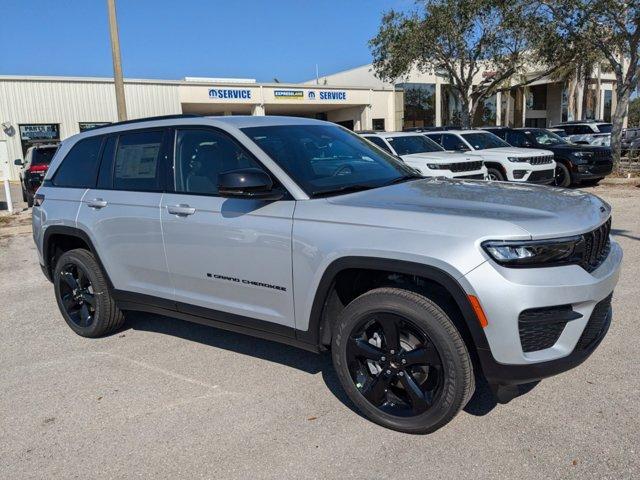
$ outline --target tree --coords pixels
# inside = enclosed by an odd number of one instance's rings
[[[628,123],[629,127],[640,127],[640,97],[637,97],[630,101],[629,108],[629,114]]]
[[[392,10],[384,14],[378,35],[370,41],[376,74],[384,80],[395,81],[415,68],[423,72],[432,72],[445,75],[448,79],[452,92],[460,102],[461,108],[460,116],[463,127],[470,127],[478,106],[497,92],[512,87],[512,80],[524,71],[525,64],[531,66],[532,57],[525,52],[536,49],[546,25],[539,22],[528,2],[491,0],[428,0],[423,3],[423,11],[404,14]],[[520,86],[549,74],[548,70],[533,78],[518,78]]]
[[[640,0],[539,0],[540,15],[547,18],[555,33],[565,44],[575,57],[584,53],[576,46],[582,46],[587,49],[595,48],[604,56],[616,78],[616,106],[612,115],[612,124],[611,142],[615,161],[619,163],[621,151],[621,136],[624,118],[627,114],[631,94],[637,88],[640,72]],[[564,60],[548,55],[544,55],[548,62],[557,63]]]

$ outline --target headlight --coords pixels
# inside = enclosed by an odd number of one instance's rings
[[[438,164],[427,164],[427,167],[430,169],[436,170],[437,169],[443,169],[443,166],[442,166]]]
[[[520,163],[529,161],[529,158],[527,157],[507,157],[510,162],[518,162]]]
[[[489,241],[483,242],[482,246],[487,253],[498,263],[505,266],[516,267],[556,266],[571,263],[575,263],[579,260],[578,256],[577,247],[582,241],[582,236],[576,236],[560,239],[533,241]]]

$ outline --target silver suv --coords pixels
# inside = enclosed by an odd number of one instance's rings
[[[109,334],[123,325],[126,311],[148,311],[270,339],[318,352],[330,350],[339,379],[349,397],[369,419],[390,428],[413,433],[431,432],[449,422],[473,395],[476,375],[482,375],[502,402],[517,394],[517,386],[576,367],[593,352],[606,334],[611,318],[611,296],[618,279],[623,251],[610,237],[610,206],[595,196],[572,190],[552,190],[543,186],[476,181],[419,178],[413,169],[360,137],[335,124],[310,119],[279,117],[175,117],[138,120],[97,128],[63,141],[34,200],[33,231],[43,271],[53,283],[57,301],[66,323],[79,335],[93,337]]]

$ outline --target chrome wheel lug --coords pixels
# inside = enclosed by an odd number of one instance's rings
[[[381,361],[384,361],[382,362],[386,361],[386,357],[384,356],[382,356],[381,359]]]
[[[391,374],[391,370],[389,369],[387,370],[386,371],[387,374]]]
[[[390,350],[390,354],[392,355],[395,354],[395,350]]]
[[[402,377],[403,375],[404,377],[404,372],[401,371],[397,374]]]
[[[402,359],[401,363],[404,364],[406,364],[406,359]]]

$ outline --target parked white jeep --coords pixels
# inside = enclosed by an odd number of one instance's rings
[[[362,136],[387,152],[400,158],[407,164],[417,170],[425,177],[437,177],[467,179],[477,179],[481,180],[488,179],[488,173],[481,156],[448,152],[435,142],[421,134],[405,132],[396,132],[394,133],[383,133],[363,134]]]
[[[437,142],[447,151],[462,152],[472,152],[481,156],[488,171],[489,179],[499,181],[529,182],[543,184],[549,184],[553,182],[556,165],[552,151],[513,147],[492,133],[481,130],[447,130],[449,131],[423,133],[425,136]]]

